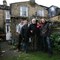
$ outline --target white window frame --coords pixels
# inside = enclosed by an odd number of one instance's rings
[[[38,10],[37,12],[37,16],[43,16],[44,18],[44,10]]]
[[[20,6],[20,16],[27,17],[28,17],[28,7],[27,6]],[[26,16],[23,16],[23,10],[21,9],[25,8],[26,7]]]
[[[10,12],[11,11],[7,10],[5,12],[5,19],[10,19]]]

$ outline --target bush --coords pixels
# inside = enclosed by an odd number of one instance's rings
[[[55,46],[53,48],[58,51],[60,51],[60,33],[58,32],[54,32],[56,33],[52,33],[51,38],[53,42],[53,46]]]

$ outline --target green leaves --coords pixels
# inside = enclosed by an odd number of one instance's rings
[[[52,32],[51,38],[54,43],[53,45],[55,46],[53,48],[58,51],[60,51],[60,33],[58,32],[54,32],[53,34]]]

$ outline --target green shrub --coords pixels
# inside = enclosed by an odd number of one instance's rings
[[[58,32],[54,32],[53,34],[52,32],[51,38],[53,42],[53,46],[55,46],[53,48],[58,51],[60,51],[60,33]]]

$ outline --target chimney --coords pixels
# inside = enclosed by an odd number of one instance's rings
[[[31,3],[35,3],[35,0],[30,0]]]
[[[7,4],[6,0],[3,0],[3,5],[7,6]]]
[[[30,5],[34,7],[35,5],[35,0],[30,0]]]

